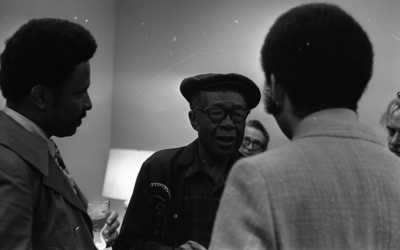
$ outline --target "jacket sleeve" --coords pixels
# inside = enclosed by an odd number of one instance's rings
[[[123,221],[118,239],[116,241],[113,247],[114,250],[142,249],[145,250],[172,250],[173,246],[166,246],[157,241],[154,231],[156,230],[156,218],[152,218],[156,215],[152,211],[151,203],[150,184],[149,177],[150,179],[150,163],[145,162],[142,167],[137,178],[132,196]]]
[[[34,209],[33,194],[34,173],[25,170],[29,169],[24,161],[13,155],[9,159],[3,153],[0,162],[0,229],[1,249],[15,249],[28,250],[32,249],[32,244],[31,240]]]

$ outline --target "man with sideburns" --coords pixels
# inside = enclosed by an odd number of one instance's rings
[[[80,25],[66,20],[51,18],[32,19],[20,27],[5,43],[5,48],[1,56],[0,87],[7,104],[0,113],[0,233],[1,249],[41,250],[46,249],[62,249],[81,250],[96,249],[93,241],[92,222],[87,213],[88,201],[70,175],[58,149],[51,137],[65,137],[74,135],[92,105],[88,92],[90,84],[90,60],[98,47],[91,33]],[[111,211],[103,235],[108,246],[112,246],[118,235],[117,229],[119,225],[116,211]]]

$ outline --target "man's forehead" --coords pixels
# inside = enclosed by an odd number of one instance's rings
[[[395,109],[397,110],[394,110],[391,114],[389,121],[390,124],[400,125],[400,109]]]
[[[249,136],[253,138],[259,138],[261,140],[266,139],[264,135],[261,130],[258,129],[254,127],[246,125],[245,130],[245,136]]]

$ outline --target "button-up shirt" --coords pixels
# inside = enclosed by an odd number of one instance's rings
[[[189,167],[185,177],[184,211],[185,222],[188,233],[189,239],[194,241],[200,244],[206,248],[208,248],[210,241],[214,222],[225,183],[229,170],[230,169],[226,169],[220,178],[213,176],[213,174],[205,170],[205,166],[201,164],[201,162],[196,155],[194,163]]]

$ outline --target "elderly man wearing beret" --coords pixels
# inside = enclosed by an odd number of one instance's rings
[[[245,76],[232,74],[204,74],[184,79],[180,87],[181,92],[190,105],[189,118],[192,128],[198,132],[198,139],[184,147],[159,151],[150,157],[143,165],[138,176],[119,236],[113,249],[121,250],[130,249],[191,249],[200,250],[208,248],[210,240],[215,217],[228,174],[233,164],[242,156],[238,151],[243,138],[246,120],[250,110],[257,106],[261,97],[260,91],[256,84]]]

